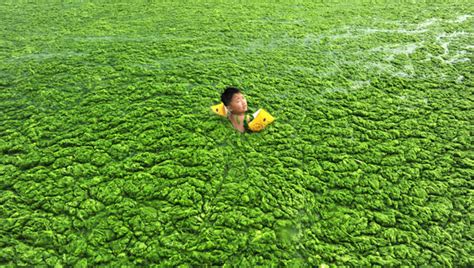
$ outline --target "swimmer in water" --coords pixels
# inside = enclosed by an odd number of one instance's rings
[[[251,132],[247,124],[252,120],[252,115],[246,115],[245,112],[248,111],[247,102],[245,97],[239,89],[235,87],[227,87],[221,95],[221,100],[225,106],[227,110],[227,117],[230,121],[235,129],[242,133],[247,132]]]

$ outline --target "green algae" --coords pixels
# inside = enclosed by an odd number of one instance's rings
[[[1,237],[0,263],[7,266],[174,266],[277,266],[312,267],[324,264],[338,266],[425,266],[460,267],[473,265],[470,220],[473,169],[472,136],[473,108],[472,58],[473,48],[472,7],[464,1],[398,4],[360,2],[323,4],[309,1],[274,3],[170,3],[149,1],[141,3],[5,3],[0,6],[0,16],[5,25],[0,30],[0,185]],[[209,106],[216,103],[223,88],[228,85],[240,86],[248,98],[250,110],[265,108],[278,119],[261,133],[239,135],[226,121],[210,113]]]

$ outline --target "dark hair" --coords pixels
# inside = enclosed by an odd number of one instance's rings
[[[238,88],[234,87],[227,87],[223,93],[221,95],[221,101],[223,102],[225,106],[228,106],[230,103],[234,94],[239,93],[240,93],[240,90]]]

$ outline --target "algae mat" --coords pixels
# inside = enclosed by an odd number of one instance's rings
[[[23,2],[0,4],[0,152],[1,219],[0,264],[8,266],[191,266],[288,266],[292,267],[331,266],[472,266],[473,140],[473,93],[474,7],[466,2],[403,2],[390,4],[379,1],[352,2],[282,1],[278,3],[236,2],[195,3],[150,1],[133,3],[81,2],[35,4]],[[219,102],[220,93],[226,85],[241,86],[248,99],[250,111],[265,107],[277,120],[261,133],[238,134],[227,121],[212,114],[209,107]]]

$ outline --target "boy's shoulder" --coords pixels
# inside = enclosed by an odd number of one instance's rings
[[[251,114],[247,114],[246,116],[246,120],[249,122],[253,120],[254,118],[255,117]]]

